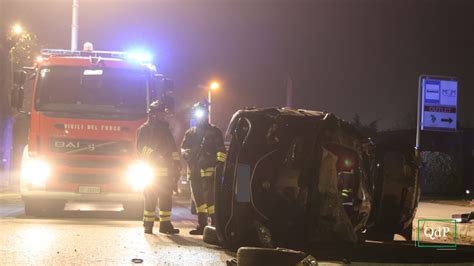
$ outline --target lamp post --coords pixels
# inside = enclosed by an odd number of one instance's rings
[[[219,89],[220,85],[219,83],[214,81],[209,85],[208,94],[208,114],[209,124],[211,124],[211,112],[212,100],[211,102],[212,96],[212,91]]]
[[[78,27],[79,5],[79,1],[77,0],[73,0],[72,9],[72,15],[71,34],[71,50],[77,50],[78,32]]]

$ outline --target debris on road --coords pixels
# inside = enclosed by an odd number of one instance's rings
[[[474,211],[470,213],[457,214],[453,214],[452,217],[452,218],[456,219],[456,222],[461,223],[468,223],[472,220],[474,220]]]
[[[143,263],[143,259],[134,258],[133,260],[132,258],[132,262],[138,264]]]

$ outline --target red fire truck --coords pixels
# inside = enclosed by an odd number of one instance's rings
[[[122,203],[125,211],[142,215],[143,205],[142,191],[152,176],[152,169],[144,163],[136,161],[135,142],[136,130],[146,119],[146,113],[149,103],[163,96],[169,97],[169,91],[172,83],[157,72],[155,66],[150,63],[150,57],[145,54],[101,51],[75,51],[52,49],[43,49],[34,69],[33,94],[28,144],[24,151],[21,170],[21,192],[27,215],[36,215],[45,211],[62,210],[68,201],[105,201]],[[21,105],[23,94],[18,92],[16,102]],[[16,78],[17,85],[21,86],[25,79]]]

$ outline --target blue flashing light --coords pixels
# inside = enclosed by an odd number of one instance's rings
[[[146,52],[130,52],[126,53],[126,58],[129,60],[137,61],[142,62],[151,62],[153,56],[150,54]]]
[[[139,51],[141,50],[126,52],[102,51],[79,51],[73,50],[51,49],[42,49],[40,54],[44,57],[53,56],[88,57],[112,58],[132,61],[148,65],[148,67],[153,68],[152,62],[153,58],[153,55],[145,51]]]

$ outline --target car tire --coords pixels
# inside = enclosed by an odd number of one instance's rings
[[[213,226],[207,226],[204,228],[203,237],[203,241],[208,244],[215,245],[219,246],[220,244],[219,240],[217,236],[216,228]]]
[[[304,259],[307,256],[304,252],[286,249],[259,248],[253,247],[240,247],[237,252],[237,264],[240,266],[268,265],[295,265]]]
[[[408,241],[412,241],[413,239],[413,225],[412,225],[408,226],[409,227],[402,229],[404,230],[401,230],[399,234],[403,237]]]
[[[141,220],[143,217],[144,207],[144,203],[142,202],[125,202],[127,203],[123,203],[124,212],[126,216],[126,217],[135,220]]]

